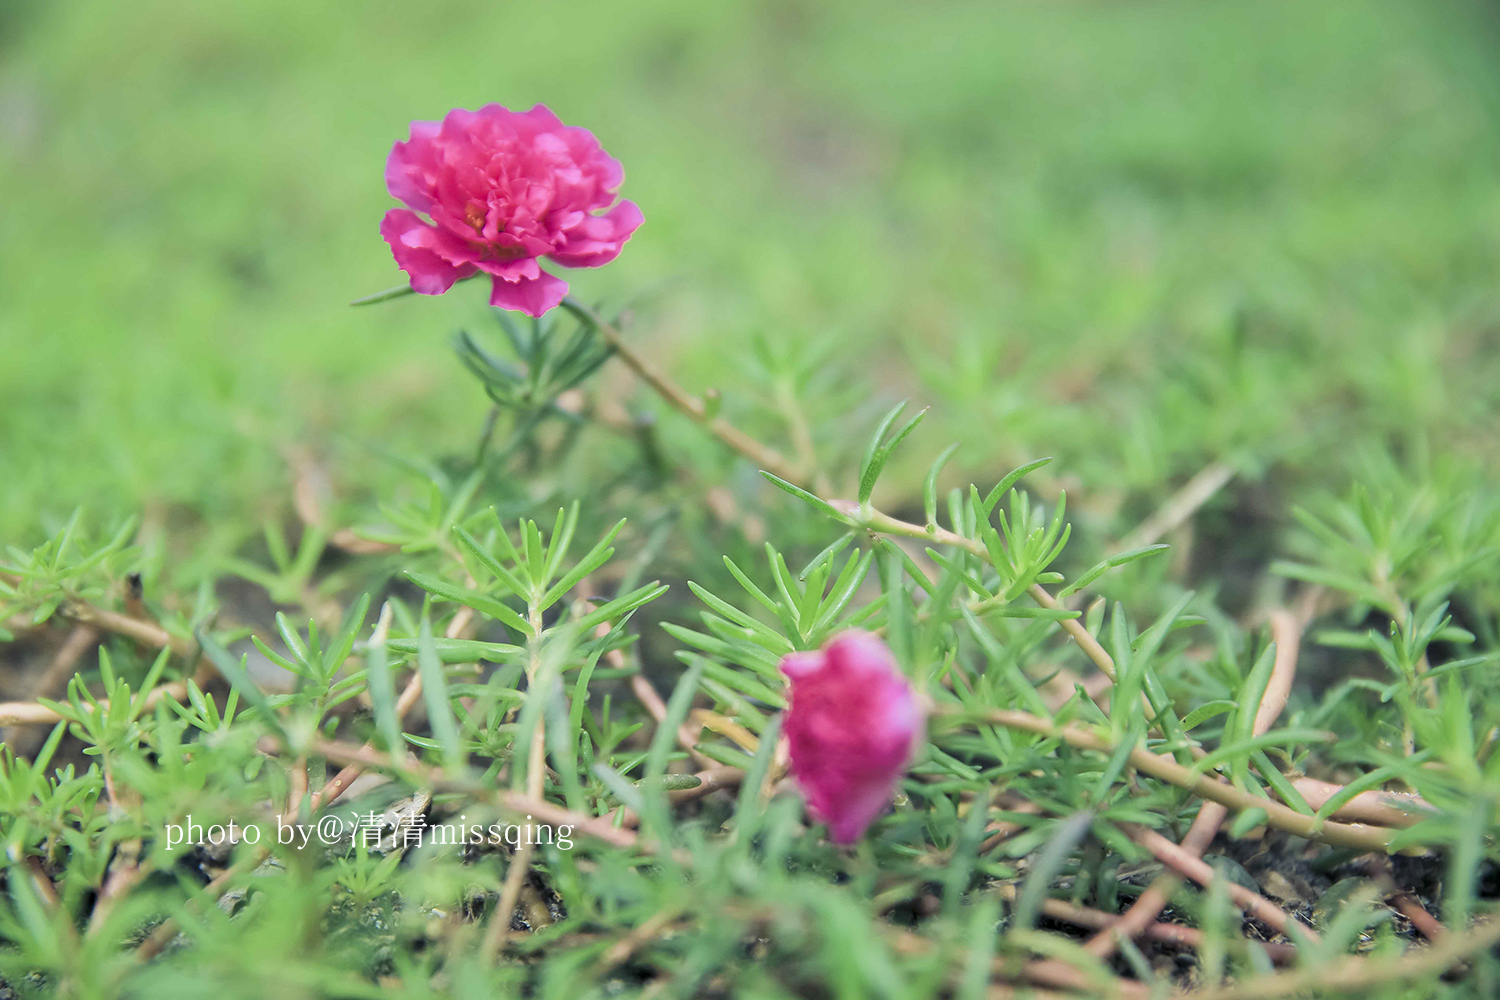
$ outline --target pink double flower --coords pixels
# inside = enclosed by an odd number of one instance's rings
[[[482,271],[492,277],[491,305],[539,316],[558,304],[568,291],[568,282],[540,268],[540,258],[565,267],[596,267],[612,261],[643,220],[634,202],[616,200],[624,171],[587,129],[564,126],[548,108],[540,104],[525,112],[513,112],[496,103],[472,111],[454,109],[440,122],[412,122],[409,141],[396,143],[387,161],[386,180],[390,194],[410,207],[388,211],[380,230],[416,292],[432,295],[444,293],[457,281]]]
[[[888,647],[875,635],[854,629],[833,638],[820,651],[792,653],[783,658],[779,667],[789,680],[790,700],[784,723],[792,773],[804,793],[813,816],[829,825],[833,841],[844,845],[856,841],[893,798],[897,786],[912,759],[924,723],[924,711]]]

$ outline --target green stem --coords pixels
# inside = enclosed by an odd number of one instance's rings
[[[360,306],[378,303],[414,294],[414,290],[409,284],[398,286],[386,290],[359,298],[351,301],[350,306]]]
[[[1129,762],[1136,770],[1185,789],[1199,796],[1238,811],[1257,808],[1266,812],[1268,825],[1304,838],[1338,846],[1389,853],[1393,831],[1380,827],[1331,822],[1298,812],[1276,801],[1253,794],[1182,765],[1170,758],[1136,747],[1129,752]],[[974,712],[966,711],[941,714],[981,721],[1060,740],[1073,747],[1109,754],[1118,749],[1109,741],[1087,730],[1061,726],[1041,717],[1013,710],[986,709]]]
[[[581,321],[595,328],[626,365],[670,405],[693,420],[731,449],[763,469],[791,482],[801,481],[806,475],[778,453],[737,428],[720,416],[711,414],[704,400],[685,391],[647,359],[630,346],[619,329],[605,320],[594,310],[569,296],[562,299],[561,306]]]
[[[922,526],[898,520],[880,512],[872,510],[865,526],[878,532],[924,539],[964,549],[988,561],[990,555],[981,542],[955,533],[934,525]],[[1115,665],[1111,656],[1078,619],[1059,619],[1058,623],[1074,640],[1100,671],[1114,682],[1116,676]],[[1027,592],[1039,606],[1051,610],[1066,610],[1043,586],[1033,583]]]
[[[415,293],[415,289],[409,283],[390,288],[352,301],[350,306],[361,306],[379,303],[406,296]],[[454,283],[470,280],[485,272],[477,272],[459,279]]]

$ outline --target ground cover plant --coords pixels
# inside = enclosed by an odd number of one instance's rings
[[[379,25],[324,22],[316,11],[247,8],[221,23],[147,5],[133,21],[19,8],[9,20],[11,175],[73,192],[15,206],[0,251],[23,280],[0,308],[4,548],[0,583],[0,995],[613,996],[1492,996],[1496,986],[1496,682],[1500,501],[1494,489],[1496,186],[1486,9],[1362,5],[1202,11],[1147,5],[986,11],[663,6],[619,25],[604,4],[584,30],[518,11],[506,31],[536,40],[464,104],[549,102],[628,167],[622,187],[602,150],[541,112],[445,159],[426,155],[406,119],[439,117],[455,100],[435,57],[495,26],[477,9],[395,48]],[[213,124],[198,146],[161,143],[181,122],[249,108],[245,80],[269,94],[280,125],[333,122],[324,161],[310,166]],[[62,71],[134,33],[174,53],[121,92],[118,121],[65,113],[103,84]],[[293,50],[286,24],[375,66],[363,120],[318,85],[326,49]],[[97,229],[57,226],[57,207],[112,190],[105,167],[131,179],[143,202],[102,199]],[[541,88],[544,44],[569,33],[602,64]],[[498,163],[571,210],[534,218]],[[270,215],[238,214],[250,189],[274,191]],[[170,265],[184,278],[162,295],[141,294]],[[390,253],[412,283],[346,303],[396,276]],[[423,188],[438,161],[470,172]]]

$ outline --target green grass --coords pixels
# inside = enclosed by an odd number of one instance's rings
[[[1058,959],[1088,986],[1173,971],[1171,953],[1143,942],[1104,969],[1036,909],[1045,895],[1115,913],[1155,874],[1135,823],[1180,840],[1202,799],[1126,763],[1126,749],[1187,728],[1240,794],[1261,795],[1287,773],[1419,792],[1439,810],[1397,842],[1427,854],[1396,860],[1393,877],[1458,934],[1493,906],[1500,544],[1500,127],[1499,12],[1481,3],[746,3],[330,5],[265,1],[231,8],[151,1],[0,7],[0,543],[0,699],[57,698],[73,721],[52,762],[73,766],[48,788],[29,770],[48,729],[11,727],[1,790],[0,994],[431,995],[529,989],[534,995],[979,996],[991,979],[987,956]],[[579,299],[630,313],[625,338],[694,392],[720,392],[724,415],[804,466],[799,483],[826,499],[855,498],[869,435],[896,401],[931,409],[873,483],[874,514],[841,526],[783,493],[610,362],[581,383],[584,420],[525,433],[523,415],[502,407],[487,457],[474,458],[490,401],[451,348],[458,327],[503,350],[478,283],[356,310],[348,302],[401,280],[380,235],[384,157],[410,121],[488,102],[549,105],[620,159],[647,223],[609,268],[568,274]],[[661,778],[701,769],[632,696],[628,678],[642,672],[681,710],[706,707],[763,736],[781,703],[776,658],[854,620],[882,629],[914,681],[946,709],[896,807],[854,851],[830,847],[791,795],[725,791],[673,806]],[[237,877],[224,905],[182,906],[226,859],[163,852],[160,831],[187,813],[247,817],[323,783],[364,739],[384,754],[398,729],[427,766],[337,807],[376,810],[420,788],[435,793],[432,816],[499,810],[496,786],[593,816],[628,805],[643,818],[637,846],[539,850],[519,902],[529,930],[498,947],[489,915],[512,867],[503,852],[375,857],[274,851],[294,878]],[[1304,973],[1329,988],[1347,950],[1410,968],[1422,959],[1400,919],[1336,905],[1341,877],[1390,896],[1378,875],[1331,848],[1253,832],[1254,814],[1226,823],[1215,861],[1263,889],[1270,871],[1329,914]],[[1203,469],[1226,475],[1165,537],[1172,551],[1110,570],[1086,587],[1078,619],[1120,670],[1100,710],[1068,686],[1100,665],[1020,593],[1037,572],[1053,592],[1086,574]],[[1183,889],[1172,916],[1204,930],[1191,981],[1263,973],[1225,896]],[[1305,617],[1297,687],[1270,737],[1250,729],[1270,663],[1265,615],[1288,607]],[[1500,967],[1482,953],[1459,981],[1358,971],[1394,996],[1488,996]],[[207,700],[94,717],[85,689],[125,706],[146,681],[180,682],[206,664]],[[1015,531],[1003,558],[982,544],[1000,522],[965,509],[1013,467],[1050,455],[1001,506]],[[547,525],[580,502],[570,555],[540,569],[524,556],[526,517]],[[1047,715],[1105,742],[1102,754],[996,721],[1002,711]],[[550,596],[547,589],[623,516],[612,559]],[[105,636],[100,655],[85,641],[72,690],[46,665],[84,625]],[[1069,542],[1049,565],[1026,529],[1051,524],[1065,491]],[[695,750],[755,773],[769,765],[715,730]],[[585,606],[634,593],[648,603],[610,608],[608,638],[574,630]],[[152,962],[130,956],[167,916],[188,931]],[[860,584],[839,616],[817,598],[848,561]],[[413,673],[437,688],[403,722],[390,701]],[[552,769],[538,792],[521,760],[539,731]],[[304,531],[293,499],[322,487],[323,530]],[[164,630],[128,636],[99,609],[150,617]],[[353,555],[339,530],[354,527],[388,547]],[[928,467],[950,441],[961,445],[923,497]],[[1022,827],[985,850],[983,821]],[[830,564],[816,555],[849,528],[855,536]],[[371,630],[385,602],[392,610],[384,651]],[[956,539],[925,532],[927,502]],[[238,720],[219,725],[233,686]],[[1161,731],[1136,710],[1144,690]],[[141,879],[104,893],[120,869]]]

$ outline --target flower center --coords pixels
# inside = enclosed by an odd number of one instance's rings
[[[476,203],[470,203],[467,207],[465,213],[465,218],[469,225],[477,232],[482,231],[485,220],[486,212],[484,207]]]

